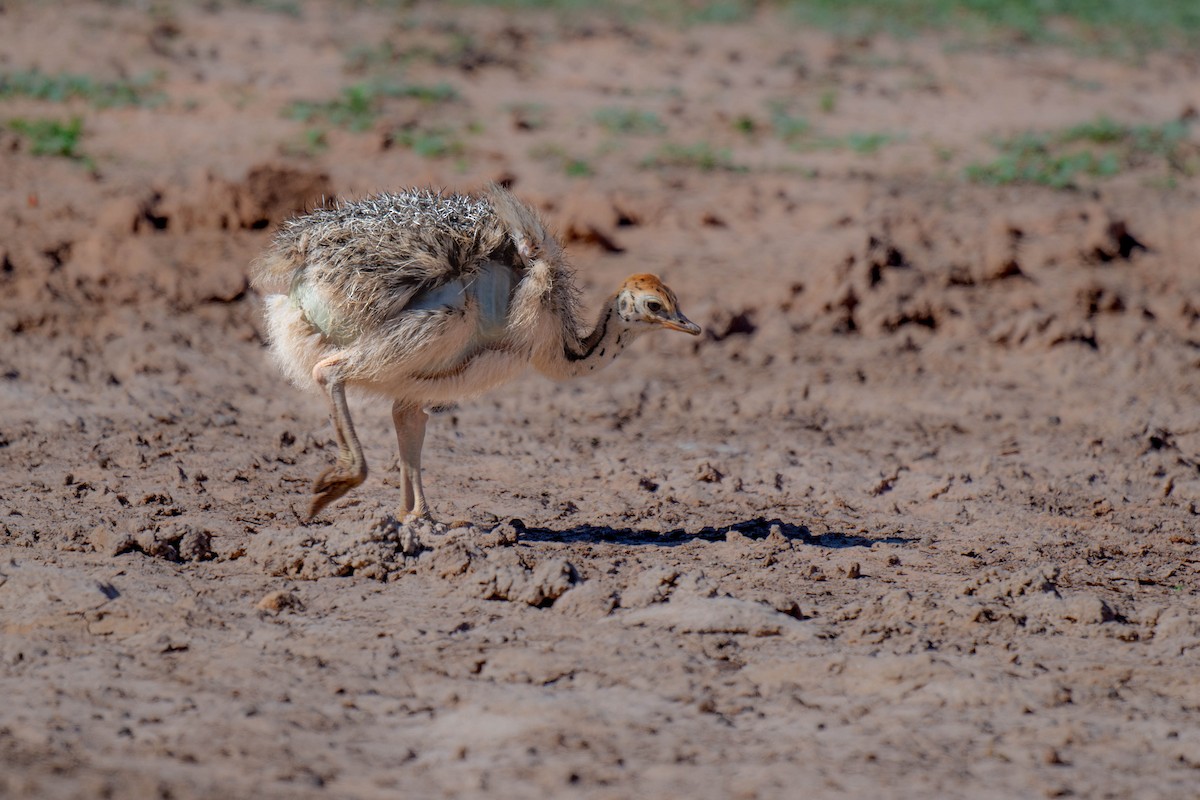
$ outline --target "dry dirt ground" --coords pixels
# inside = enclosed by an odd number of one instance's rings
[[[1200,790],[1200,184],[1190,169],[1139,162],[1071,189],[973,184],[963,169],[997,154],[991,138],[1106,118],[1138,125],[1190,118],[1200,106],[1200,61],[1184,53],[1111,61],[1064,49],[931,38],[837,38],[770,15],[718,26],[509,14],[470,6],[301,5],[296,13],[240,4],[47,4],[0,2],[0,69],[146,84],[152,94],[131,105],[9,94],[0,104],[0,797],[51,797],[1195,797]],[[506,180],[561,232],[592,304],[632,271],[662,273],[706,336],[648,336],[599,378],[558,385],[533,376],[434,416],[426,446],[426,483],[440,526],[400,527],[388,520],[399,493],[387,406],[365,401],[357,412],[373,471],[366,485],[305,528],[295,515],[335,450],[322,402],[287,385],[265,355],[258,299],[245,279],[273,224],[323,198],[424,184],[469,189]],[[82,119],[79,159],[40,156],[8,119]],[[361,83],[359,117],[318,105]],[[788,124],[804,116],[821,142],[797,147]],[[874,131],[881,147],[837,145]]]

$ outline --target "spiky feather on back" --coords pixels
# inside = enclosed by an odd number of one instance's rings
[[[272,351],[300,385],[320,358],[338,357],[343,378],[371,391],[405,394],[420,402],[442,401],[428,375],[460,376],[438,384],[445,397],[467,396],[506,380],[523,363],[560,378],[580,371],[578,357],[589,334],[580,331],[578,293],[561,245],[532,209],[501,187],[492,186],[476,196],[418,190],[378,195],[312,212],[284,223],[255,267],[254,284],[266,292]]]
[[[488,257],[503,249],[507,238],[489,204],[479,198],[421,190],[378,195],[316,211],[289,221],[279,229],[267,254],[258,264],[254,282],[265,289],[292,294],[308,291],[319,295],[329,317],[353,322],[358,330],[368,330],[400,310],[414,295],[432,290],[478,268]]]
[[[365,331],[389,320],[416,296],[475,273],[490,257],[529,270],[528,283],[518,295],[513,318],[514,327],[533,324],[527,315],[550,311],[561,323],[565,336],[578,337],[576,292],[559,243],[533,211],[502,188],[494,186],[478,196],[415,189],[398,193],[385,193],[315,211],[288,221],[277,231],[271,246],[255,266],[254,283],[265,291],[301,295],[324,307],[318,325],[346,327],[349,319],[357,331]]]

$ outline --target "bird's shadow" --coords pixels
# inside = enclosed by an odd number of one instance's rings
[[[718,527],[706,527],[696,531],[681,529],[660,532],[642,529],[620,528],[605,526],[581,525],[561,530],[545,527],[520,527],[520,536],[524,541],[601,543],[671,547],[699,540],[712,542],[725,540],[729,531],[735,531],[752,540],[767,539],[775,525],[785,539],[816,547],[839,549],[860,547],[868,548],[877,543],[899,545],[912,543],[916,538],[894,535],[877,537],[831,532],[815,535],[804,525],[757,517],[752,519]]]

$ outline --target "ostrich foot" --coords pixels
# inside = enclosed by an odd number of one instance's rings
[[[361,471],[352,471],[342,466],[336,466],[328,469],[315,481],[312,488],[313,496],[305,522],[310,522],[328,504],[342,497],[365,480],[365,474]]]

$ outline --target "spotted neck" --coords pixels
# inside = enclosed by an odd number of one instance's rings
[[[591,332],[586,337],[564,337],[561,355],[548,371],[556,377],[568,378],[592,373],[611,363],[640,332],[626,324],[619,315],[617,305],[619,296],[613,295],[603,307]]]

